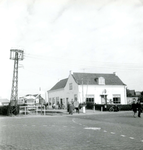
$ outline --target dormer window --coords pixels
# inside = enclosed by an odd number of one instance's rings
[[[98,80],[98,84],[101,85],[105,85],[105,79],[103,77],[99,77]]]

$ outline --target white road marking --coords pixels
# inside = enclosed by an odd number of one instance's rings
[[[134,137],[130,137],[130,139],[134,139]]]
[[[101,130],[101,128],[99,127],[85,127],[84,129],[97,130]],[[73,122],[79,125],[81,125],[83,124],[77,123],[74,119],[73,117],[72,122]],[[133,140],[134,139],[136,138],[133,137],[128,137]],[[122,137],[126,137],[126,135],[119,135]],[[114,132],[109,132],[112,134],[117,134]],[[102,131],[106,133],[107,131],[106,130]],[[140,141],[143,142],[143,140]],[[84,124],[83,126],[85,126]],[[73,128],[73,127],[72,126],[72,128]]]
[[[123,137],[125,137],[125,135],[120,135]]]
[[[101,130],[101,128],[97,127],[86,127],[83,129],[87,129],[96,130]]]
[[[83,125],[81,124],[76,122],[74,121],[76,120],[72,119],[73,122],[79,125]]]
[[[115,134],[115,132],[111,132],[111,134]]]

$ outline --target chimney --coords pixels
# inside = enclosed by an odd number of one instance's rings
[[[71,76],[72,71],[70,69],[69,73]]]
[[[117,76],[117,73],[115,72],[112,73],[116,76]]]

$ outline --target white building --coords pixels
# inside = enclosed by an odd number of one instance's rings
[[[49,104],[54,104],[52,103],[58,104],[58,101],[60,104],[64,104],[66,106],[68,102],[77,100],[80,102],[78,103],[89,102],[93,102],[97,104],[106,104],[110,103],[123,104],[127,104],[126,91],[126,86],[115,73],[110,74],[84,73],[74,73],[72,74],[70,73],[69,77],[65,79],[61,80],[52,87],[48,92],[48,98]]]
[[[5,106],[9,105],[10,101],[8,99],[4,98],[0,98],[0,106]]]
[[[28,94],[23,97],[20,97],[18,101],[18,104],[22,104],[31,105],[36,105],[41,104],[41,101],[43,105],[45,102],[46,101],[42,98],[41,94]]]

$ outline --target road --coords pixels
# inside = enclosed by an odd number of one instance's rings
[[[46,116],[10,117],[0,117],[0,150],[74,150],[94,150],[92,149],[101,150],[124,150],[122,149],[131,150],[143,150],[143,118],[133,118],[132,112],[106,112],[96,113],[89,114],[84,114],[62,115]]]

